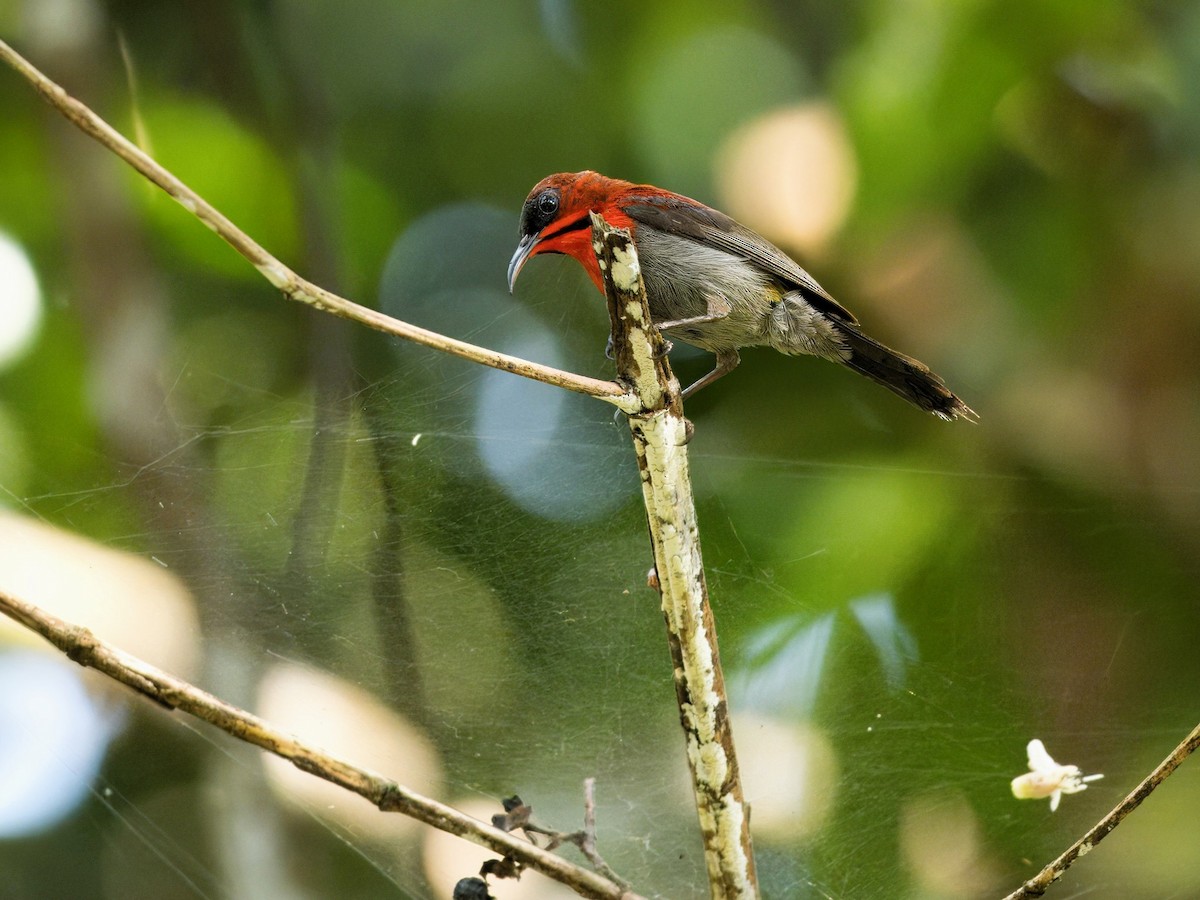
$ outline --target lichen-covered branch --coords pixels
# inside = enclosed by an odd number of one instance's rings
[[[600,216],[592,215],[594,246],[605,281],[618,377],[641,400],[641,410],[628,417],[637,456],[657,575],[673,664],[676,693],[705,849],[711,891],[714,898],[749,898],[759,896],[749,826],[731,730],[713,615],[709,604],[688,465],[689,422],[683,417],[679,387],[667,363],[665,342],[652,323],[633,240],[627,231],[611,228]]]
[[[634,401],[614,383],[575,374],[461,341],[402,321],[349,300],[309,282],[281,262],[181,180],[114,129],[108,123],[0,40],[0,58],[29,82],[45,100],[80,130],[89,135],[166,193],[245,258],[275,287],[290,299],[355,322],[378,331],[488,366],[601,399],[627,410]]]
[[[525,866],[564,884],[583,897],[616,900],[642,900],[638,895],[598,874],[570,862],[368,770],[303,743],[261,719],[100,640],[84,627],[66,622],[30,604],[0,590],[0,612],[37,633],[79,664],[94,669],[168,708],[188,713],[234,736],[291,762],[295,767],[360,795],[385,812],[397,812],[515,859]]]
[[[1200,747],[1200,725],[1197,725],[1190,733],[1149,775],[1110,812],[1062,854],[1019,888],[1006,896],[1003,900],[1026,900],[1044,895],[1049,886],[1058,880],[1073,863],[1088,853],[1123,821],[1126,816],[1139,806],[1145,798],[1189,756]]]

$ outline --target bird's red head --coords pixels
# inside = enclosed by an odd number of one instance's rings
[[[589,212],[601,214],[614,227],[631,228],[632,221],[615,202],[618,197],[635,186],[629,182],[608,178],[591,170],[577,173],[561,173],[549,176],[536,185],[525,200],[520,219],[520,242],[508,268],[509,287],[511,292],[522,267],[529,258],[540,253],[558,253],[572,256],[581,263],[599,289],[603,292],[603,283],[596,258],[591,246],[591,224]]]

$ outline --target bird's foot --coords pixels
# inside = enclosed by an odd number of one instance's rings
[[[660,332],[713,322],[727,317],[732,310],[732,304],[721,295],[707,298],[707,311],[702,315],[672,320],[663,321],[656,323]]]

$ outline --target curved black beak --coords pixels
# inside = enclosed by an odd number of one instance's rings
[[[538,237],[533,233],[522,236],[508,267],[508,283],[511,294],[518,276],[524,264],[532,253],[538,242]]]

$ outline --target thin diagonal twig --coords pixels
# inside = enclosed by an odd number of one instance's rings
[[[77,100],[0,39],[0,58],[29,82],[58,111],[83,132],[88,134],[173,198],[247,260],[275,287],[290,299],[358,323],[378,331],[488,366],[604,400],[629,411],[637,403],[618,383],[587,377],[484,348],[407,323],[349,300],[307,281],[277,259],[223,214],[81,102]]]
[[[169,709],[176,709],[203,720],[239,739],[273,753],[302,770],[362,796],[384,812],[398,812],[439,829],[519,860],[523,867],[533,869],[568,886],[583,897],[613,900],[642,900],[638,895],[606,878],[414,791],[371,771],[307,745],[257,717],[96,638],[88,629],[64,621],[31,604],[0,590],[0,612],[37,633],[82,666],[93,668]]]
[[[1062,854],[1019,888],[1006,896],[1003,900],[1022,900],[1043,896],[1050,885],[1059,879],[1073,863],[1088,853],[1111,832],[1135,809],[1189,756],[1200,746],[1200,725],[1197,725],[1185,739],[1131,792],[1110,812]]]

